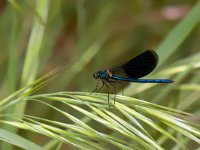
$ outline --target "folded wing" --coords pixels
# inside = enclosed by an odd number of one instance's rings
[[[151,50],[147,50],[145,51],[139,55],[135,57],[127,62],[123,64],[118,67],[115,67],[111,69],[112,73],[117,75],[124,74],[130,78],[140,78],[145,76],[152,72],[155,68],[157,64],[158,60],[158,57],[155,51]],[[122,73],[123,72],[125,73]]]

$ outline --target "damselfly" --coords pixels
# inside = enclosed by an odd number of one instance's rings
[[[98,82],[95,89],[92,93],[96,91],[101,89],[104,85],[107,87],[108,91],[108,105],[109,103],[109,85],[113,86],[115,90],[115,87],[117,82],[125,81],[126,82],[130,82],[149,83],[170,83],[174,82],[173,80],[165,79],[139,79],[147,75],[153,71],[157,64],[158,60],[158,56],[155,51],[151,50],[147,50],[135,57],[130,60],[129,61],[117,66],[101,71],[99,71],[93,74],[93,76],[94,78],[102,81],[102,85],[98,90]],[[114,99],[114,104],[115,102],[115,97]],[[116,90],[115,93],[116,95]]]

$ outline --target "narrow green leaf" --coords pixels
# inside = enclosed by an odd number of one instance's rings
[[[0,129],[0,138],[1,140],[12,144],[19,147],[19,148],[31,150],[40,150],[44,149],[42,148],[38,145],[28,140],[23,138],[24,137],[21,137],[18,135],[12,133],[8,131]]]

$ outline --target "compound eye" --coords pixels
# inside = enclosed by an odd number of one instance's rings
[[[97,75],[93,74],[93,78],[95,78],[95,76]]]
[[[96,73],[94,73],[93,76],[93,78],[97,79],[98,78],[98,74]]]

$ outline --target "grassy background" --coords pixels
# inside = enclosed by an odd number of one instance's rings
[[[134,109],[139,109],[138,112],[144,113],[148,117],[155,118],[154,128],[157,125],[167,131],[164,133],[153,132],[149,126],[144,125],[145,130],[158,144],[156,148],[175,149],[180,149],[179,144],[171,142],[169,139],[168,132],[191,149],[195,149],[199,147],[197,140],[189,135],[189,133],[183,136],[179,133],[184,130],[178,130],[169,120],[168,124],[163,124],[165,117],[156,115],[154,111],[158,109],[149,104],[148,105],[152,110],[148,110],[139,106],[135,107],[136,102],[130,101],[128,97],[124,99],[119,96],[119,104],[109,109],[106,101],[107,95],[100,95],[100,97],[91,96],[87,93],[64,93],[51,96],[41,94],[48,93],[54,93],[62,91],[85,92],[90,92],[96,87],[96,81],[92,78],[92,74],[97,71],[118,64],[135,56],[147,49],[155,49],[159,56],[159,64],[154,73],[153,73],[146,78],[166,78],[173,79],[175,83],[166,85],[158,84],[138,84],[134,83],[125,87],[123,94],[132,97],[194,114],[196,117],[186,117],[187,122],[188,121],[199,125],[199,113],[200,103],[199,84],[200,80],[199,76],[200,58],[199,48],[200,32],[199,24],[200,2],[191,0],[160,1],[149,1],[143,0],[133,1],[129,0],[125,1],[119,0],[75,0],[64,1],[36,0],[32,1],[22,0],[16,1],[11,0],[0,2],[0,49],[1,53],[0,58],[0,96],[2,100],[0,104],[1,116],[2,141],[7,141],[1,143],[1,149],[17,149],[12,144],[22,148],[24,143],[29,145],[33,144],[32,149],[39,145],[46,149],[65,149],[86,148],[87,144],[81,143],[81,140],[77,142],[76,136],[80,136],[82,139],[86,138],[85,143],[94,142],[89,144],[91,149],[95,147],[99,149],[104,148],[117,149],[126,149],[107,141],[93,141],[88,134],[85,138],[80,135],[69,135],[61,138],[59,131],[55,136],[48,134],[43,130],[37,131],[32,125],[37,125],[41,127],[40,120],[33,121],[28,120],[33,116],[50,120],[54,120],[68,124],[74,123],[78,126],[86,127],[77,121],[73,121],[68,117],[58,114],[59,110],[72,115],[80,121],[87,123],[95,130],[125,141],[129,140],[133,141],[133,136],[127,134],[120,136],[125,130],[119,132],[112,129],[107,128],[108,124],[99,124],[98,121],[92,121],[88,114],[84,112],[80,113],[81,108],[95,115],[99,115],[106,120],[110,116],[119,122],[121,122],[112,115],[117,114],[128,123],[132,125],[128,120],[124,118],[124,111],[118,112],[124,108],[121,103],[132,108],[132,114]],[[134,139],[136,142],[131,142],[130,148],[141,149],[153,148],[147,144],[145,148],[141,146],[145,140],[141,138],[143,140]],[[51,71],[60,66],[66,66],[61,73],[44,87],[42,86],[54,75]],[[36,99],[41,102],[45,102],[54,107],[54,110],[37,102]],[[45,78],[41,78],[36,82],[32,82],[45,74],[47,74]],[[25,114],[30,115],[25,123],[24,118]],[[32,121],[31,129],[25,126]],[[66,127],[71,134],[72,127]],[[100,110],[109,116],[105,116],[99,112]],[[51,141],[51,138],[55,139],[62,142]],[[172,111],[167,109],[168,113],[173,115]],[[65,100],[59,99],[64,95]],[[70,136],[74,136],[74,139],[69,139]],[[113,127],[115,122],[110,122]],[[19,138],[24,137],[29,141]],[[159,122],[159,116],[163,122]],[[184,136],[190,136],[190,140]],[[13,118],[13,114],[18,116]],[[123,125],[128,128],[128,124]],[[42,136],[36,132],[47,136]],[[13,143],[8,145],[6,142]],[[29,143],[27,142],[33,142],[38,144]],[[88,103],[83,102],[86,99]],[[20,104],[19,101],[25,101]],[[66,101],[70,99],[74,101]],[[83,101],[75,101],[80,99]],[[127,112],[130,116],[131,112]],[[63,132],[66,130],[61,128]],[[26,130],[19,130],[21,128]]]

